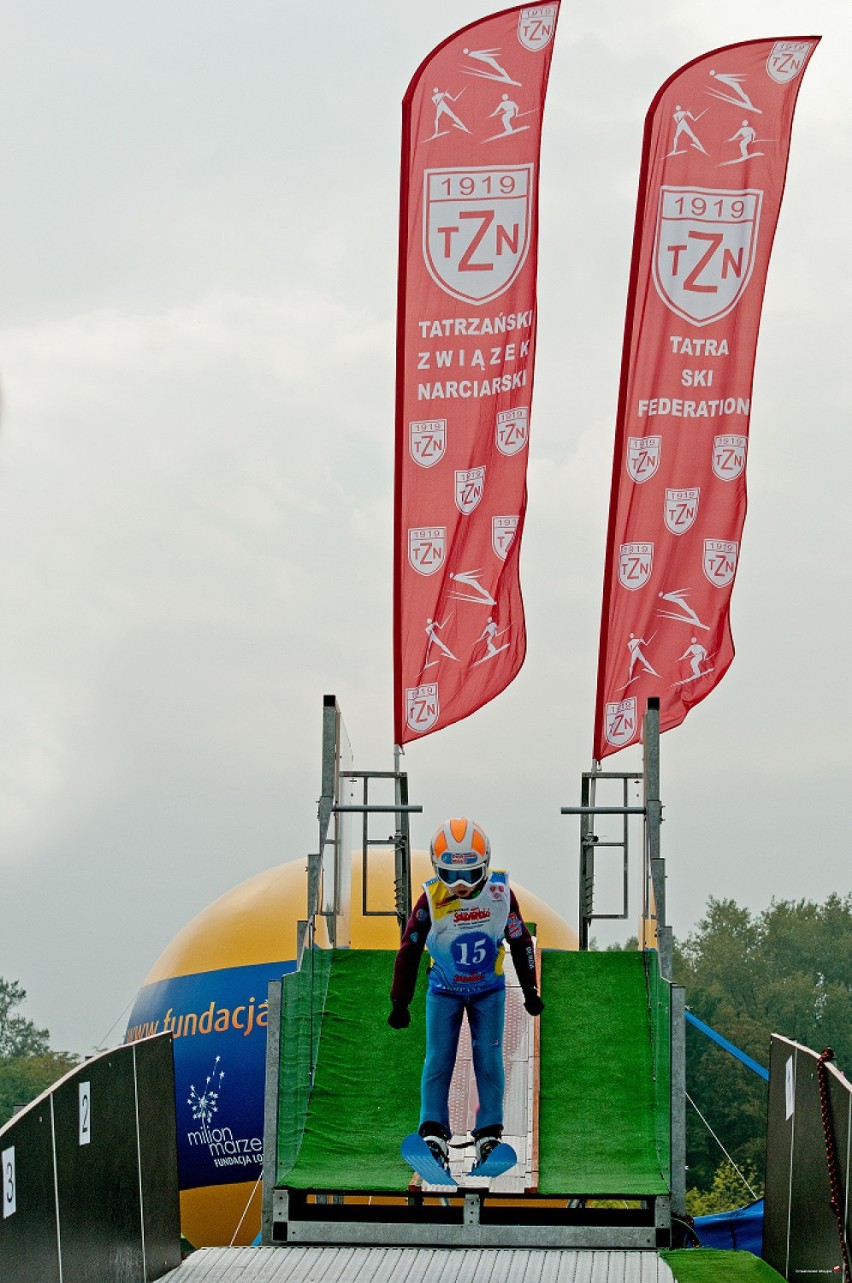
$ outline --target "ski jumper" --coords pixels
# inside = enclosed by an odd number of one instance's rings
[[[504,941],[508,943],[525,998],[537,992],[533,943],[505,873],[492,871],[478,895],[463,899],[437,877],[427,881],[408,922],[396,957],[391,994],[392,1002],[408,1005],[413,998],[421,954],[425,946],[431,956],[426,1001],[426,1055],[421,1081],[421,1123],[436,1122],[450,1134],[448,1098],[464,1012],[467,1011],[471,1034],[473,1064],[479,1100],[474,1133],[502,1127],[505,1080],[503,1060],[503,1033],[505,1008]]]

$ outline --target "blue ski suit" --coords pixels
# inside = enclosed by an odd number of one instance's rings
[[[493,871],[476,897],[460,898],[437,877],[427,881],[408,921],[395,962],[391,999],[395,1007],[408,1006],[414,995],[420,958],[425,946],[431,957],[426,1000],[426,1054],[421,1081],[421,1123],[437,1123],[450,1135],[448,1099],[463,1017],[466,1010],[471,1033],[473,1063],[479,1101],[474,1132],[498,1134],[502,1127],[505,1080],[502,1049],[505,1006],[504,944],[507,940],[526,1003],[537,991],[533,943],[505,873]]]

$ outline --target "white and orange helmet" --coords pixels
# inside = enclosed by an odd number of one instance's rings
[[[490,841],[481,826],[469,818],[453,818],[441,825],[433,836],[430,846],[431,861],[436,875],[447,886],[466,895],[479,890],[487,879],[491,856]]]

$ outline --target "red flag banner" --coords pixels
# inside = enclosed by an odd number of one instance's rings
[[[802,76],[819,37],[744,42],[716,50],[682,67],[658,91],[646,119],[623,350],[606,555],[593,754],[598,760],[638,740],[648,696],[660,697],[660,730],[672,729],[716,686],[734,659],[728,608],[738,565],[746,504],[746,471],[754,362],[766,275],[785,182],[793,114]]]
[[[403,100],[396,412],[394,614],[395,741],[400,745],[466,717],[502,691],[517,674],[525,656],[526,640],[518,566],[526,500],[526,473],[535,350],[539,158],[542,117],[559,5],[549,3],[509,9],[463,28],[435,49],[416,71]]]

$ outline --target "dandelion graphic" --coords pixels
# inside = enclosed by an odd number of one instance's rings
[[[207,1076],[203,1092],[199,1093],[194,1084],[190,1086],[190,1093],[187,1103],[191,1109],[193,1119],[209,1125],[218,1109],[219,1094],[225,1071],[219,1070],[217,1075],[217,1069],[221,1057],[217,1055],[214,1061],[212,1072]]]

